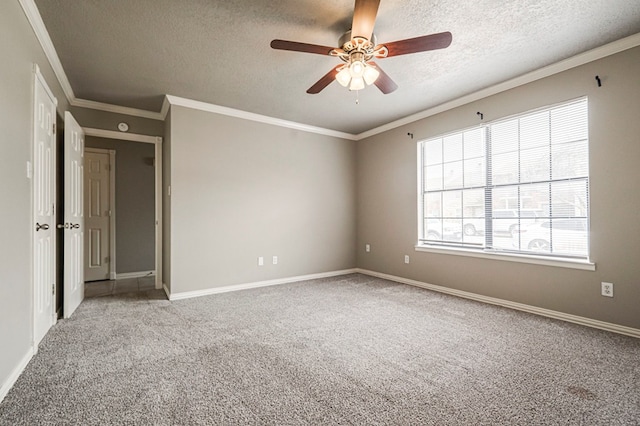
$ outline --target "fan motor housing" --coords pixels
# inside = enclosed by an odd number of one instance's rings
[[[360,45],[363,50],[367,53],[372,53],[376,45],[377,39],[374,33],[372,33],[371,39],[366,42],[367,43],[359,44],[354,43],[351,37],[351,29],[342,35],[338,41],[338,45],[347,53],[351,52],[352,50],[357,49]]]

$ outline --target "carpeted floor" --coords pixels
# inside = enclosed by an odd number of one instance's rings
[[[640,340],[454,297],[356,274],[170,302],[158,291],[86,299],[71,319],[59,322],[44,339],[38,352],[0,406],[0,425],[105,424],[167,425],[186,424],[279,424],[542,425],[640,425]]]

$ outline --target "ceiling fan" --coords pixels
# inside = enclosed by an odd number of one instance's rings
[[[317,94],[330,84],[335,79],[343,86],[355,91],[363,89],[368,85],[374,84],[382,93],[387,94],[396,90],[398,85],[372,60],[445,48],[451,44],[452,36],[450,32],[437,33],[383,44],[376,44],[376,38],[373,31],[380,0],[355,0],[355,4],[351,30],[344,34],[340,39],[338,48],[278,39],[272,40],[270,45],[273,49],[304,52],[339,57],[344,63],[337,65],[306,91],[310,94]]]

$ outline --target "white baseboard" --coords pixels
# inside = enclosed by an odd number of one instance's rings
[[[24,370],[32,358],[34,354],[34,349],[30,348],[17,365],[11,373],[0,389],[0,403],[1,403]]]
[[[357,269],[346,269],[348,270],[343,270],[321,273],[299,276],[257,282],[218,287],[195,291],[174,293],[171,293],[165,285],[165,291],[170,301],[178,300],[215,294],[263,287],[283,284],[301,281],[331,277],[356,273]]]
[[[391,275],[363,269],[357,268],[356,272],[396,282],[423,288],[468,299],[509,308],[551,318],[612,332],[638,338],[640,338],[640,329],[620,325],[556,311],[501,299],[449,288]]]
[[[128,272],[126,273],[117,273],[115,277],[116,280],[124,279],[139,278],[149,276],[155,276],[155,270],[151,270],[149,271]]]

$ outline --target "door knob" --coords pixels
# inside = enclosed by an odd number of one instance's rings
[[[68,224],[58,224],[57,227],[59,229],[63,229],[69,226],[66,225]]]
[[[49,229],[49,225],[47,224],[42,224],[36,223],[36,231],[43,230],[47,230]]]

